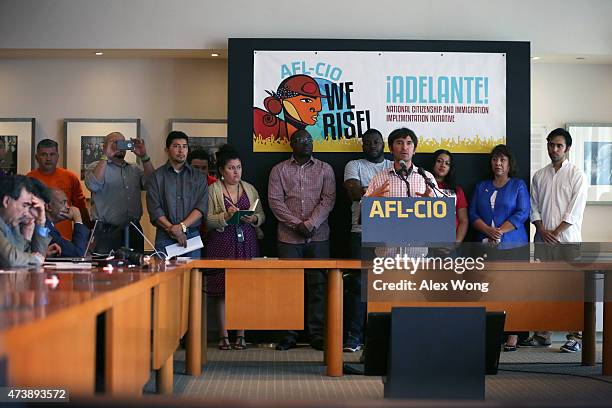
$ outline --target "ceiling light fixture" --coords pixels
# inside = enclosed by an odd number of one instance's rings
[[[533,60],[538,60],[541,58],[538,56],[534,56],[530,58]]]
[[[576,60],[584,60],[587,58],[583,57],[576,57]]]
[[[100,51],[94,53],[96,54],[94,55],[98,56],[102,56],[104,53]]]
[[[211,56],[213,57],[217,57],[220,55],[217,53],[212,53]]]

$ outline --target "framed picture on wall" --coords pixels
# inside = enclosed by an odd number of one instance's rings
[[[212,154],[216,153],[221,145],[227,143],[227,120],[193,119],[170,119],[169,131],[181,131],[187,134],[189,138],[189,149],[194,150],[199,148],[207,150]],[[208,166],[212,169],[215,166]]]
[[[0,175],[11,174],[27,174],[34,166],[35,132],[35,118],[0,118]]]
[[[531,168],[530,176],[530,180],[533,180],[534,173],[551,162],[548,156],[546,139],[550,126],[543,124],[536,124],[532,123],[530,127],[530,145],[531,157],[530,170]]]
[[[571,123],[566,125],[566,128],[572,136],[572,146],[570,151],[569,160],[583,170],[586,175],[588,184],[588,194],[587,199],[590,204],[612,204],[612,124],[575,124]]]
[[[126,139],[135,138],[140,138],[140,119],[64,119],[64,126],[65,144],[64,167],[78,174],[83,184],[85,172],[90,165],[100,159],[103,154],[103,145],[105,136],[113,132],[119,132],[123,134]],[[136,163],[136,156],[132,151],[126,152],[125,160],[130,163]],[[85,194],[89,197],[89,190],[83,187]]]

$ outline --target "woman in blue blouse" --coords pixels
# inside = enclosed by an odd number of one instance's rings
[[[511,151],[504,145],[498,145],[490,153],[491,179],[480,182],[477,186],[470,204],[469,216],[471,224],[477,233],[476,241],[494,244],[496,248],[508,250],[529,244],[528,236],[524,225],[528,218],[530,209],[530,197],[525,181],[514,177],[518,171],[515,159]],[[525,333],[508,332],[503,351],[515,351],[519,336]],[[506,253],[510,258],[513,251],[498,251],[497,256]]]
[[[517,170],[515,158],[506,145],[497,145],[490,154],[491,179],[480,182],[477,186],[470,204],[469,212],[471,225],[477,232],[476,238],[477,242],[501,243],[499,249],[506,249],[528,244],[528,236],[524,225],[528,218],[530,209],[530,198],[528,189],[524,181],[515,177]]]

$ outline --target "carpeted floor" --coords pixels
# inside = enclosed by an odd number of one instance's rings
[[[209,362],[204,368],[201,377],[184,376],[184,351],[175,352],[175,371],[174,396],[208,399],[235,399],[330,400],[370,400],[383,398],[383,386],[381,377],[370,377],[347,375],[340,378],[332,378],[324,376],[323,354],[306,346],[283,352],[249,345],[249,349],[242,351],[220,351],[215,348],[209,348]],[[520,349],[516,352],[502,353],[500,361],[500,370],[498,375],[486,377],[486,400],[493,401],[527,400],[532,401],[599,401],[604,402],[612,400],[612,377],[601,377],[601,344],[598,345],[598,364],[593,367],[581,367],[580,362],[580,353],[573,354],[561,353],[557,349],[563,342],[557,342],[549,349]],[[345,362],[357,362],[360,353],[344,353]],[[155,385],[153,377],[145,388],[145,393],[153,393]]]

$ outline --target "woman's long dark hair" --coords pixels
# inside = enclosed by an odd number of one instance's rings
[[[441,154],[445,154],[449,156],[450,163],[449,170],[448,174],[444,177],[443,181],[445,188],[455,191],[456,189],[455,166],[455,162],[453,156],[450,151],[444,149],[440,149],[433,153],[433,161],[431,169],[431,173],[435,176],[434,169],[436,162],[438,158]]]

